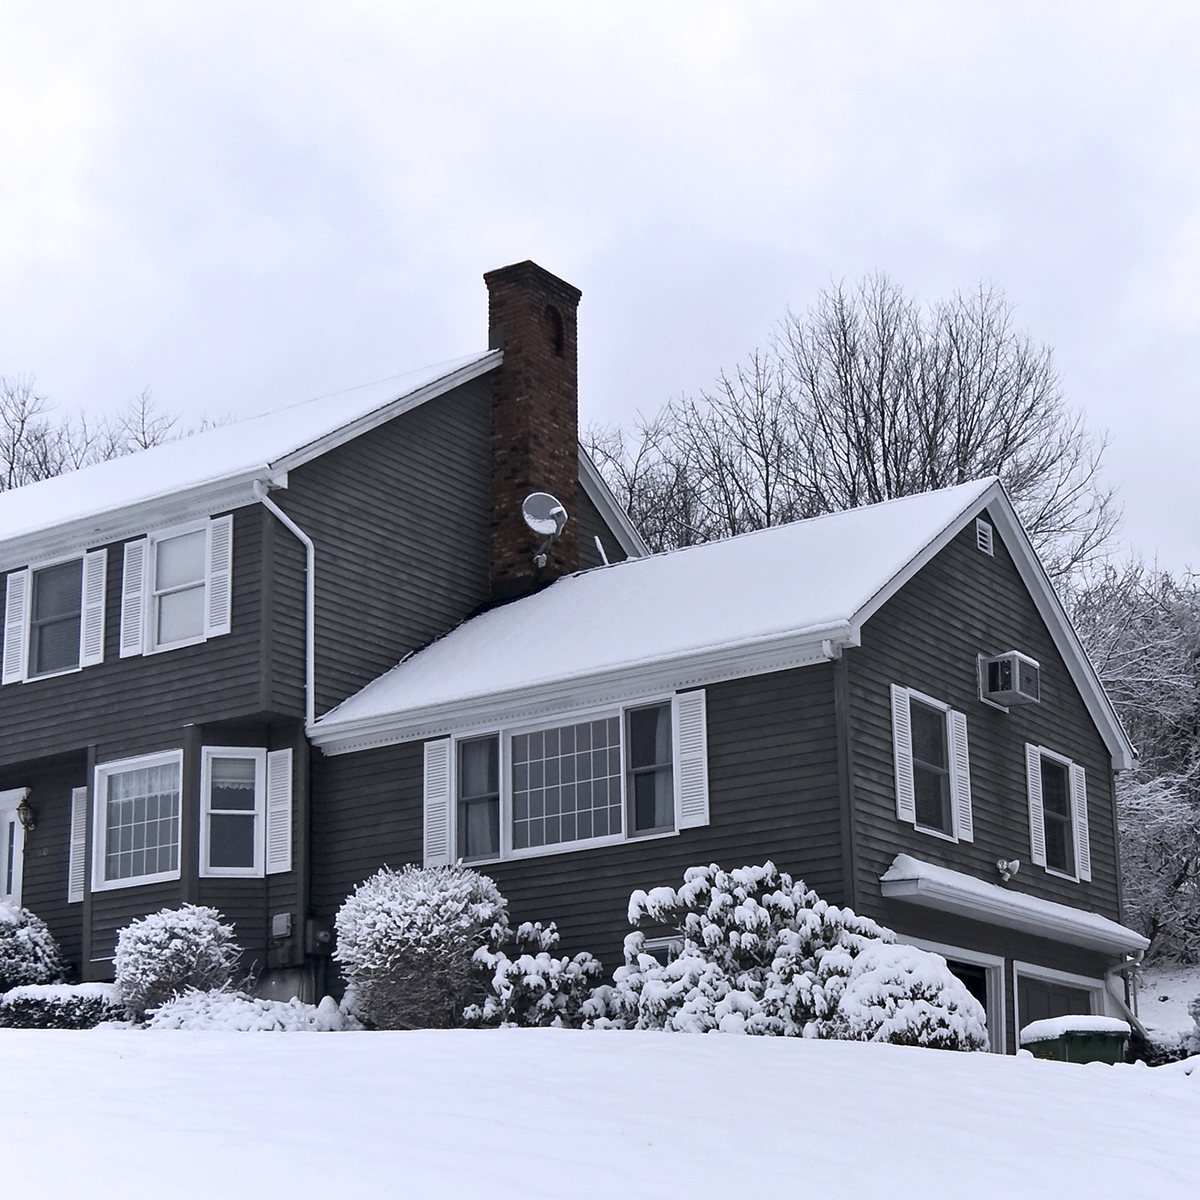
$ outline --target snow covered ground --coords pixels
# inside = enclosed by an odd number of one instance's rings
[[[1164,964],[1146,968],[1138,994],[1138,1017],[1149,1029],[1166,1033],[1184,1034],[1198,1032],[1188,1009],[1189,1003],[1200,996],[1200,967]]]
[[[758,1196],[903,1198],[1121,1195],[1166,1200],[1200,1195],[1200,1062],[1158,1068],[1089,1066],[854,1043],[671,1034],[529,1030],[315,1034],[156,1032],[102,1027],[88,1032],[0,1030],[0,1072],[6,1100],[0,1122],[0,1179],[5,1196],[191,1200],[288,1194],[553,1200]]]

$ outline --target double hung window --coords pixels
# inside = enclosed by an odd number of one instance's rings
[[[175,751],[99,765],[96,769],[94,796],[94,822],[97,844],[93,860],[92,890],[102,890],[178,878],[180,862],[180,809],[182,770],[182,751]]]
[[[22,682],[76,670],[103,661],[105,591],[107,551],[103,549],[58,562],[9,573],[6,583],[2,683]]]
[[[261,749],[205,747],[203,751],[201,778],[202,810],[201,845],[201,874],[207,876],[256,876],[263,874],[264,834],[264,814],[266,783],[266,751]]]
[[[194,644],[231,631],[232,516],[223,516],[163,531],[124,545],[120,653],[122,657],[158,652]]]
[[[1030,820],[1031,857],[1034,864],[1043,866],[1050,873],[1076,880],[1090,880],[1090,844],[1085,771],[1080,765],[1044,747],[1026,744],[1026,767]]]
[[[547,727],[507,729],[485,735],[425,743],[425,858],[428,865],[452,859],[477,860],[517,857],[609,843],[641,836],[672,833],[680,828],[708,823],[704,692],[693,692],[651,705],[641,705]]]
[[[973,841],[969,755],[966,716],[933,697],[896,685],[891,686],[897,818],[914,826],[916,830],[957,841]]]

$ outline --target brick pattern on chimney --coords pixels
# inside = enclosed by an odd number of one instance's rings
[[[524,594],[578,568],[578,513],[574,510],[578,484],[578,406],[576,317],[581,291],[527,260],[484,275],[489,293],[489,347],[503,349],[503,363],[497,373],[493,395],[492,438],[493,456],[491,573],[494,602]],[[547,565],[539,571],[532,559],[543,540],[529,529],[521,515],[521,503],[532,491],[550,492],[567,508],[569,519],[564,531],[547,551]]]

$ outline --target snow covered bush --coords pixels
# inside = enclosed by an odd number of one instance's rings
[[[198,1030],[316,1032],[361,1029],[359,1023],[341,1010],[334,1000],[327,996],[316,1006],[294,999],[285,1002],[258,998],[239,991],[202,991],[192,989],[168,1001],[147,1017],[145,1028],[151,1030]]]
[[[13,988],[0,997],[0,1027],[24,1028],[89,1029],[105,1021],[123,1020],[125,1014],[124,1006],[114,985],[102,983],[86,983],[77,985],[55,984],[30,985]]]
[[[30,911],[0,900],[0,992],[6,992],[15,987],[63,982],[67,976],[67,967],[60,949],[43,921]]]
[[[988,1048],[984,1011],[939,956],[896,944],[894,934],[867,918],[829,904],[769,862],[726,872],[715,865],[688,869],[682,889],[660,888],[631,895],[628,917],[634,925],[644,918],[676,928],[682,936],[682,951],[665,965],[644,951],[644,936],[636,931],[625,940],[626,965],[614,972],[614,987],[596,989],[581,1015],[596,1024],[690,1032],[724,1031],[757,1034],[865,1040],[969,1050]]]
[[[213,908],[186,904],[177,909],[165,909],[132,922],[119,931],[114,962],[116,986],[131,1017],[137,1019],[189,989],[218,990],[229,987],[242,952],[233,940],[235,930],[221,922],[221,914]]]
[[[580,1012],[603,972],[600,962],[584,951],[571,958],[555,958],[551,952],[560,940],[554,922],[545,928],[539,923],[523,923],[512,938],[512,958],[505,950],[510,941],[507,928],[497,944],[480,946],[474,953],[474,963],[485,979],[486,994],[482,1002],[468,1007],[463,1015],[467,1025],[576,1026],[581,1022]]]
[[[336,918],[337,945],[334,956],[354,993],[357,1009],[379,1029],[449,1027],[458,1025],[478,983],[473,957],[480,945],[501,945],[507,927],[506,902],[491,879],[463,866],[419,867],[408,865],[398,872],[386,867],[359,885],[341,906]]]

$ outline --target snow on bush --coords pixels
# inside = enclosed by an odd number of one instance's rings
[[[358,886],[341,907],[336,917],[337,947],[333,955],[354,992],[357,1009],[378,1029],[453,1027],[460,1024],[477,982],[472,956],[481,945],[502,943],[507,926],[506,903],[491,879],[463,866],[419,867],[408,865],[398,872],[386,867]]]
[[[85,983],[76,985],[56,984],[30,985],[13,988],[0,997],[0,1027],[24,1028],[88,1029],[106,1021],[122,1020],[126,1014],[115,985],[102,983]]]
[[[67,967],[60,949],[43,921],[30,911],[0,899],[0,992],[6,992],[15,987],[63,982],[67,976]]]
[[[474,954],[475,967],[484,975],[487,993],[481,1004],[470,1005],[464,1013],[464,1022],[469,1025],[501,1025],[575,1027],[581,1022],[580,1012],[603,973],[601,963],[586,951],[571,957],[556,958],[550,953],[560,940],[554,922],[543,928],[540,923],[523,923],[510,940],[506,926],[496,943],[479,947]],[[513,957],[509,957],[504,948],[511,941],[515,943]]]
[[[343,1012],[332,998],[327,996],[316,1006],[294,999],[285,1002],[252,997],[243,992],[226,990],[204,991],[191,989],[168,1001],[148,1016],[144,1028],[152,1030],[199,1030],[313,1032],[353,1030],[362,1028],[355,1019]]]
[[[119,931],[114,964],[116,985],[129,1014],[136,1019],[192,988],[204,991],[228,988],[241,955],[232,926],[221,924],[221,914],[213,908],[186,904],[177,909],[165,909],[132,922]]]
[[[770,863],[725,872],[716,865],[688,869],[682,889],[660,888],[632,893],[628,917],[633,925],[645,918],[678,929],[684,941],[680,954],[665,965],[644,951],[644,936],[636,931],[625,940],[626,965],[614,972],[614,987],[596,989],[580,1015],[598,1025],[696,1032],[716,1031],[877,1041],[973,1051],[988,1048],[985,1012],[939,956],[895,943],[895,934],[866,918],[829,904]]]

